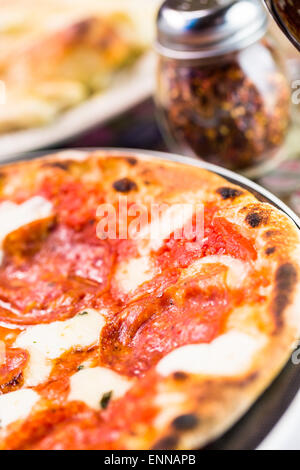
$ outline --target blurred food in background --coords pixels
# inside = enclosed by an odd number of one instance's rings
[[[0,79],[5,83],[6,91],[5,103],[0,106],[0,132],[2,133],[39,126],[51,122],[62,112],[81,103],[92,95],[108,88],[113,81],[117,80],[119,72],[131,67],[147,50],[151,44],[153,37],[155,12],[158,1],[118,0],[0,0]]]

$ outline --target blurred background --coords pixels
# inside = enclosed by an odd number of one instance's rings
[[[34,152],[44,149],[88,147],[121,147],[178,152],[209,160],[245,174],[258,182],[285,201],[300,215],[300,54],[284,36],[272,18],[268,14],[268,35],[276,61],[280,60],[284,69],[285,91],[274,115],[264,115],[266,79],[260,71],[258,57],[252,62],[248,57],[246,76],[236,78],[237,70],[224,66],[221,75],[214,77],[215,64],[209,69],[201,66],[192,83],[188,68],[177,68],[167,61],[157,70],[157,54],[154,50],[157,12],[163,1],[152,0],[0,0],[0,163],[33,156]],[[172,6],[184,10],[192,6],[206,11],[221,2],[206,0],[174,1]],[[267,158],[269,165],[252,165],[252,155],[257,154],[262,164],[265,155],[263,146],[267,138],[263,134],[267,127],[273,154],[276,144],[276,158]],[[268,98],[268,103],[275,101],[279,76],[274,68]],[[161,118],[158,125],[157,114],[163,108],[172,139],[167,134]],[[229,157],[239,150],[248,159],[240,164],[238,155],[233,163]],[[253,127],[254,143],[261,139],[263,145],[259,148],[248,139],[249,127]],[[254,73],[260,74],[261,87],[254,90],[255,80],[251,78]],[[230,109],[230,121],[224,98],[235,102]],[[218,149],[224,149],[225,144],[229,155],[218,154]],[[166,81],[170,74],[178,85]],[[235,83],[232,93],[228,98],[231,83]],[[241,21],[248,20],[247,9]],[[237,3],[230,0],[224,0],[222,4]],[[256,135],[253,125],[259,121]],[[221,104],[222,113],[215,109]],[[206,124],[214,118],[214,124]],[[214,89],[210,86],[214,79]],[[179,101],[178,94],[184,97]],[[276,136],[278,145],[273,142]],[[242,60],[234,62],[240,65]]]

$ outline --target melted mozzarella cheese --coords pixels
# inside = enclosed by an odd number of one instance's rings
[[[253,336],[234,330],[220,336],[209,344],[198,344],[183,346],[173,351],[164,357],[157,365],[157,370],[162,376],[167,376],[177,371],[183,371],[188,373],[208,375],[225,376],[232,376],[247,372],[251,365],[255,354],[262,348],[265,343],[265,338],[261,335]]]
[[[35,221],[49,217],[52,212],[52,204],[41,196],[36,196],[19,205],[9,201],[5,201],[0,204],[0,218],[1,222],[0,229],[0,247],[7,235],[21,227]],[[1,252],[0,260],[1,262],[2,254]]]
[[[139,233],[135,234],[138,242],[138,249],[140,256],[123,263],[119,267],[115,276],[120,287],[124,293],[132,292],[145,282],[151,280],[155,274],[155,270],[151,263],[150,252],[159,250],[163,243],[172,233],[181,230],[178,233],[179,237],[183,235],[182,231],[187,223],[191,220],[195,209],[194,204],[172,204],[161,214],[143,229]]]
[[[155,251],[159,250],[163,243],[172,233],[182,229],[192,218],[195,209],[193,204],[171,204],[164,212],[161,216],[157,217],[141,231],[138,235],[138,248],[141,255],[149,254],[151,250]]]
[[[16,421],[27,418],[31,412],[34,405],[38,402],[40,398],[38,394],[34,391],[29,389],[25,389],[12,392],[8,393],[0,396],[0,423],[3,428]]]
[[[98,367],[87,369],[81,370],[72,376],[70,380],[70,388],[69,401],[82,401],[92,408],[99,409],[101,399],[105,393],[112,392],[112,399],[118,398],[125,394],[131,386],[131,381],[124,377],[109,369]]]
[[[237,288],[242,285],[244,281],[247,276],[249,269],[249,264],[245,262],[226,255],[216,255],[212,256],[208,256],[198,260],[186,269],[183,272],[181,277],[182,279],[194,276],[201,271],[202,266],[206,264],[222,264],[228,267],[228,273],[226,279],[228,287]]]
[[[10,233],[25,225],[26,225],[40,219],[46,218],[50,216],[52,212],[52,204],[41,196],[36,196],[19,205],[9,201],[5,201],[0,204],[0,216],[1,220],[0,235],[0,240],[3,241],[6,236]]]
[[[104,317],[101,313],[91,309],[86,309],[83,314],[79,314],[72,318],[64,321],[58,321],[48,324],[32,326],[20,334],[14,343],[14,347],[19,347],[28,350],[30,354],[29,364],[25,370],[25,385],[30,386],[35,386],[47,379],[52,369],[52,360],[58,358],[65,352],[73,348],[87,348],[97,343],[102,329],[105,323]]]
[[[128,293],[136,289],[145,282],[151,279],[154,275],[154,268],[152,267],[150,257],[145,256],[138,258],[133,258],[126,262],[121,263],[117,269],[115,277],[121,289],[124,293]]]

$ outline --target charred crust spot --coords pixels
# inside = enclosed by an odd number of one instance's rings
[[[71,26],[71,31],[73,32],[74,36],[79,37],[85,36],[89,31],[94,22],[94,18],[88,18],[79,21]]]
[[[174,380],[179,381],[183,381],[187,379],[188,377],[188,376],[185,372],[179,371],[175,372],[174,371],[173,376]]]
[[[127,193],[133,190],[135,190],[138,188],[137,187],[136,183],[128,178],[124,177],[126,178],[123,178],[114,182],[113,184],[113,188],[117,191],[123,193]]]
[[[240,381],[238,382],[239,386],[244,387],[248,386],[251,383],[255,380],[256,380],[259,375],[257,371],[250,374]]]
[[[276,280],[276,286],[279,291],[291,291],[297,281],[297,272],[293,264],[291,263],[286,263],[282,265],[277,269],[275,280]]]
[[[154,450],[170,450],[175,448],[178,442],[178,436],[174,435],[170,435],[163,438],[156,442],[156,444],[151,448]]]
[[[284,311],[291,301],[291,297],[296,283],[297,283],[297,271],[292,263],[285,263],[278,267],[275,277],[275,296],[271,306],[271,310],[276,320],[276,324],[278,328],[282,327],[283,323],[282,315]]]
[[[126,159],[127,163],[131,166],[133,166],[137,165],[138,161],[135,157],[127,157]]]
[[[234,199],[239,196],[243,194],[243,192],[242,191],[235,188],[229,187],[222,187],[217,189],[217,193],[221,196],[223,200],[232,199]]]
[[[269,230],[264,233],[265,238],[270,238],[278,235],[281,232],[274,230]]]
[[[54,162],[48,162],[43,165],[44,167],[57,168],[65,171],[69,170],[70,167],[72,163],[71,161],[58,161]]]
[[[250,213],[246,216],[246,220],[249,225],[253,228],[255,228],[259,226],[262,222],[262,218],[261,215],[255,212],[251,213]]]
[[[276,251],[276,247],[272,246],[274,247],[268,247],[265,251],[266,255],[268,256],[272,254]]]
[[[17,376],[13,377],[13,379],[8,382],[4,384],[0,385],[0,392],[5,393],[7,393],[14,390],[21,384],[23,380],[23,375],[21,371]]]
[[[22,379],[22,373],[20,373],[12,379],[7,385],[11,387],[15,387],[19,385],[21,383]]]
[[[256,228],[263,224],[266,224],[268,221],[268,214],[262,210],[253,210],[248,213],[245,220],[251,228]]]
[[[173,420],[172,425],[176,430],[180,430],[181,431],[194,429],[198,425],[199,421],[198,417],[194,414],[190,413],[191,414],[186,414],[178,416],[178,417]]]

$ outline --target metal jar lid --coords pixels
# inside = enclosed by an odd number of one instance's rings
[[[268,20],[265,8],[260,0],[166,0],[160,8],[157,20],[157,35],[156,48],[161,55],[178,59],[200,59],[224,54],[241,49],[259,40],[266,33]]]

